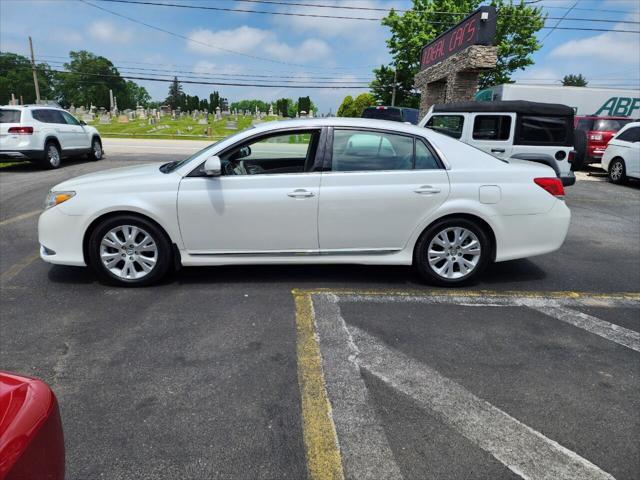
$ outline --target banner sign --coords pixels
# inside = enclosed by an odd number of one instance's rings
[[[497,14],[495,7],[491,6],[483,6],[467,17],[462,21],[450,29],[440,35],[422,49],[420,67],[421,70],[436,64],[471,45],[492,45],[495,38]]]

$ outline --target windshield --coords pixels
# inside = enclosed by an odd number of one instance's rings
[[[164,164],[160,166],[160,171],[163,173],[169,173],[174,171],[182,166],[199,157],[207,151],[215,146],[219,143],[230,139],[241,134],[246,130],[236,132],[228,136],[223,139],[213,143],[214,144],[209,145],[190,156],[184,159],[174,161]],[[253,126],[249,128],[254,128]]]

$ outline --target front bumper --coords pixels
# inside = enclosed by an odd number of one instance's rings
[[[77,266],[86,266],[83,251],[84,221],[86,217],[65,214],[57,207],[53,207],[41,213],[38,223],[38,237],[40,245],[40,257],[46,262],[54,264]]]

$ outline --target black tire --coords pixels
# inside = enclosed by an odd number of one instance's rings
[[[95,227],[89,237],[87,248],[88,263],[102,283],[128,287],[134,287],[150,285],[158,282],[165,276],[171,267],[173,258],[171,244],[165,232],[153,223],[145,218],[133,215],[119,215],[104,220]],[[155,262],[150,271],[140,278],[123,278],[115,274],[104,265],[101,258],[101,243],[106,234],[112,230],[124,226],[137,228],[144,231],[138,235],[146,234],[151,237],[156,246]],[[107,254],[118,254],[123,258],[116,258],[117,263],[113,263],[114,269],[124,271],[126,259],[143,258],[143,254],[134,249],[128,249],[126,243],[123,250],[121,245],[116,248],[108,247]],[[141,261],[129,262],[136,271],[135,275],[140,274],[142,269]],[[119,240],[126,240],[123,235]],[[135,236],[140,240],[141,236]]]
[[[626,183],[627,179],[626,172],[626,166],[624,160],[621,158],[614,158],[609,165],[608,177],[611,182],[615,184],[620,185]]]
[[[47,169],[55,169],[59,168],[61,164],[62,154],[59,146],[53,141],[46,141],[44,149],[43,156],[39,164],[42,168]]]
[[[463,286],[472,282],[480,276],[492,259],[492,242],[490,236],[477,222],[461,217],[450,217],[436,222],[423,233],[416,244],[414,252],[414,267],[421,276],[429,283],[440,286],[449,287]],[[468,260],[473,260],[473,256],[464,254],[461,248],[457,254],[449,255],[446,247],[441,247],[444,254],[443,263],[436,263],[433,268],[429,262],[428,249],[433,239],[440,234],[446,232],[447,238],[454,233],[447,229],[462,228],[472,233],[476,238],[480,246],[479,258],[468,274],[463,274],[459,261],[463,259]],[[448,258],[455,259],[457,255],[459,259],[454,261],[453,269],[457,268],[458,272],[452,271],[452,275],[460,275],[455,278],[447,278],[437,273],[434,269],[444,266]],[[472,242],[474,239],[469,237]]]
[[[574,138],[574,148],[576,152],[575,156],[571,165],[571,171],[578,171],[582,169],[586,166],[588,161],[587,156],[587,135],[586,131],[582,130],[576,130]]]
[[[93,137],[91,144],[91,150],[88,156],[89,160],[96,161],[100,161],[103,157],[103,151],[101,141],[98,137]]]

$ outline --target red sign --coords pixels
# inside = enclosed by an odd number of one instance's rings
[[[469,46],[474,45],[491,45],[495,36],[496,26],[496,12],[495,7],[489,6],[482,7],[459,23],[455,26],[445,32],[424,47],[421,54],[421,70],[434,65]]]

